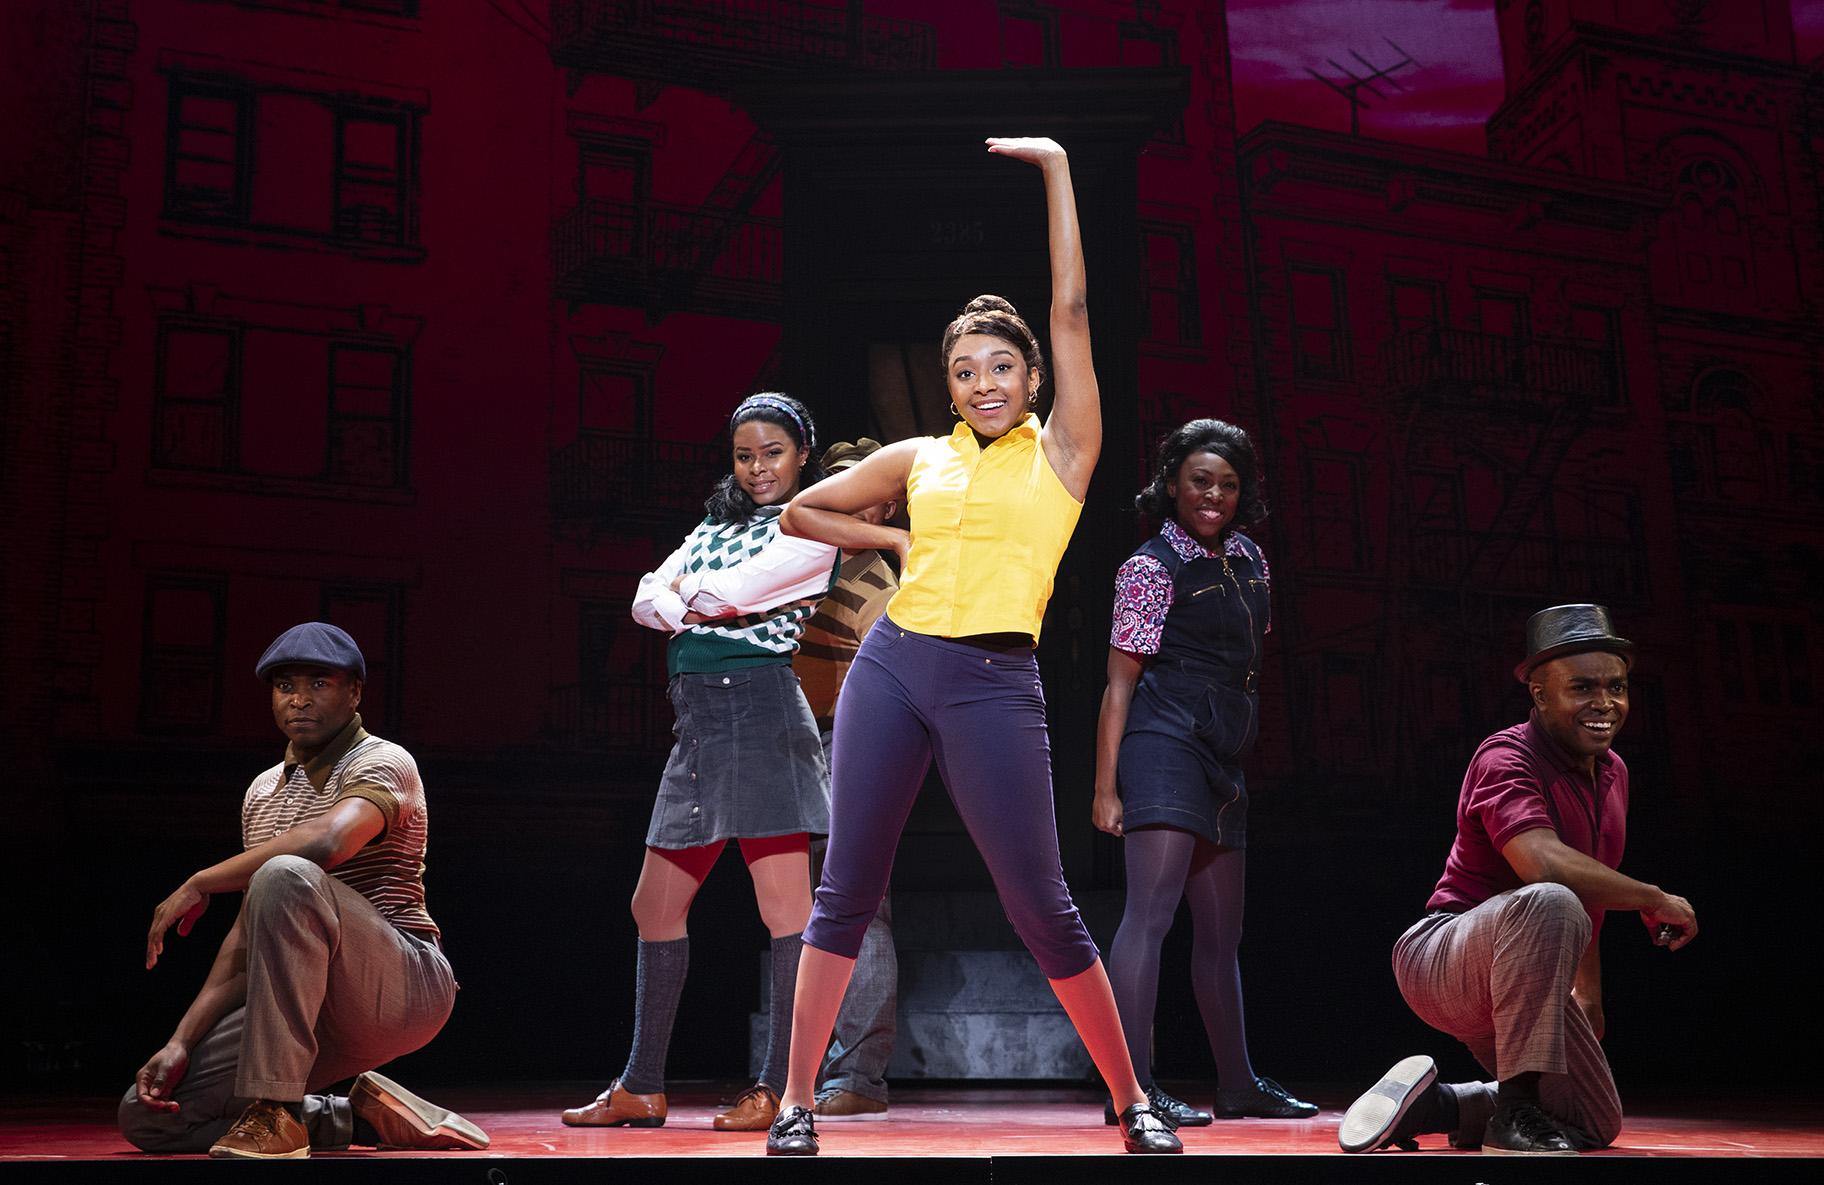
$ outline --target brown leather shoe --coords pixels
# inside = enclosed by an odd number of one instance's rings
[[[664,1093],[636,1094],[623,1089],[618,1078],[591,1103],[581,1108],[568,1109],[562,1112],[562,1123],[571,1126],[622,1126],[654,1128],[664,1125],[667,1113],[667,1099]]]
[[[235,1125],[208,1150],[211,1158],[268,1159],[300,1159],[310,1157],[308,1132],[280,1103],[264,1100],[255,1100],[248,1105]]]
[[[888,1103],[855,1092],[839,1088],[830,1088],[818,1092],[815,1098],[815,1114],[820,1119],[856,1119],[884,1117],[888,1110]]]
[[[356,1078],[348,1096],[353,1113],[378,1132],[381,1148],[421,1150],[480,1150],[489,1147],[490,1138],[482,1129],[460,1115],[431,1103],[376,1072],[367,1071]]]
[[[713,1120],[713,1129],[720,1131],[762,1131],[770,1129],[778,1114],[780,1098],[778,1094],[764,1084],[758,1083],[741,1093],[728,1109],[718,1114]]]

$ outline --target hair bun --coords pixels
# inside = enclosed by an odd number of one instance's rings
[[[1019,317],[1017,311],[1012,304],[1000,296],[991,294],[982,294],[973,299],[962,309],[962,315],[991,312],[997,312]]]

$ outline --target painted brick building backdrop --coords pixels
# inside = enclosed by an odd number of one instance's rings
[[[33,112],[0,133],[0,498],[9,524],[0,657],[13,830],[57,905],[32,919],[21,965],[44,986],[9,1056],[35,1074],[120,1077],[201,976],[198,944],[149,986],[131,979],[136,928],[170,882],[234,839],[234,795],[274,747],[251,661],[285,624],[318,616],[350,627],[369,654],[368,723],[418,752],[437,804],[430,892],[470,991],[437,1065],[461,1067],[465,1050],[515,1051],[527,1073],[589,1073],[619,1040],[631,926],[623,915],[653,776],[669,736],[660,640],[627,618],[634,581],[679,538],[724,459],[721,418],[742,393],[783,384],[842,434],[943,430],[921,371],[946,308],[1003,285],[1043,322],[1038,188],[989,164],[946,183],[939,148],[917,186],[884,188],[900,140],[808,153],[818,85],[966,97],[975,78],[1082,96],[1059,128],[1124,95],[1134,130],[1101,142],[1078,186],[1122,234],[1092,244],[1091,277],[1111,444],[1046,628],[1045,674],[1059,733],[1059,814],[1074,882],[1115,886],[1119,850],[1088,832],[1087,733],[1100,687],[1109,576],[1138,535],[1123,506],[1159,433],[1194,414],[1235,418],[1261,441],[1275,514],[1261,531],[1278,585],[1256,785],[1261,832],[1249,958],[1258,1040],[1300,1075],[1347,1077],[1318,1038],[1292,1035],[1348,975],[1392,1017],[1384,945],[1435,877],[1461,763],[1481,736],[1525,710],[1506,672],[1528,611],[1569,598],[1606,600],[1645,651],[1626,752],[1642,796],[1635,851],[1671,889],[1751,909],[1737,866],[1802,858],[1773,804],[1816,778],[1824,487],[1818,299],[1824,280],[1824,80],[1796,59],[1787,5],[1507,0],[1495,5],[1507,88],[1481,157],[1269,122],[1237,139],[1223,5],[1180,0],[961,3],[527,0],[35,0],[6,7],[7,109]],[[833,182],[892,219],[891,234],[833,245],[800,217]],[[912,885],[954,880],[955,824],[936,803],[896,876]],[[701,983],[686,1004],[719,1017],[678,1054],[683,1071],[718,1072],[744,1019]],[[522,1040],[520,1014],[606,997],[600,1038]],[[1308,945],[1337,894],[1367,899],[1368,924]],[[1739,952],[1696,957],[1700,983],[1724,983]],[[530,983],[509,965],[550,957],[566,970]],[[838,247],[852,256],[838,283],[809,265]],[[745,914],[710,931],[746,944]]]

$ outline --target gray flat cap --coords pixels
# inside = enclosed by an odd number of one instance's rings
[[[346,670],[364,681],[366,676],[364,657],[351,636],[336,626],[320,622],[309,622],[294,626],[283,633],[269,646],[256,665],[256,675],[264,681],[271,670],[288,665],[307,665]]]

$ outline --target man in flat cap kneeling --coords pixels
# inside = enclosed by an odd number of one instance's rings
[[[260,659],[255,672],[269,686],[273,716],[290,741],[282,762],[256,778],[243,797],[241,854],[193,874],[155,910],[147,941],[146,967],[155,966],[170,928],[187,935],[215,893],[244,891],[241,908],[200,991],[167,1043],[141,1069],[118,1109],[121,1131],[145,1152],[201,1152],[220,1158],[294,1159],[352,1144],[420,1149],[480,1149],[490,1141],[476,1125],[405,1090],[372,1069],[422,1046],[437,1034],[451,1012],[457,987],[425,903],[422,878],[427,839],[426,801],[417,768],[407,750],[365,732],[358,711],[365,675],[365,660],[351,637],[331,624],[305,623],[283,633]],[[356,1075],[348,1097],[314,1093]]]
[[[1461,1040],[1497,1081],[1439,1084],[1434,1060],[1421,1054],[1400,1061],[1346,1112],[1338,1134],[1344,1152],[1363,1152],[1394,1145],[1412,1149],[1421,1133],[1449,1133],[1452,1146],[1494,1153],[1563,1154],[1609,1146],[1621,1130],[1621,1104],[1600,1041],[1604,1030],[1598,941],[1605,910],[1637,910],[1654,942],[1678,950],[1697,936],[1697,922],[1690,902],[1620,873],[1629,789],[1626,765],[1610,749],[1627,716],[1632,644],[1614,633],[1605,607],[1585,604],[1544,609],[1527,622],[1527,657],[1514,671],[1532,698],[1529,720],[1485,739],[1470,763],[1459,794],[1456,838],[1424,917],[1397,940],[1393,968],[1403,997],[1423,1021]]]

